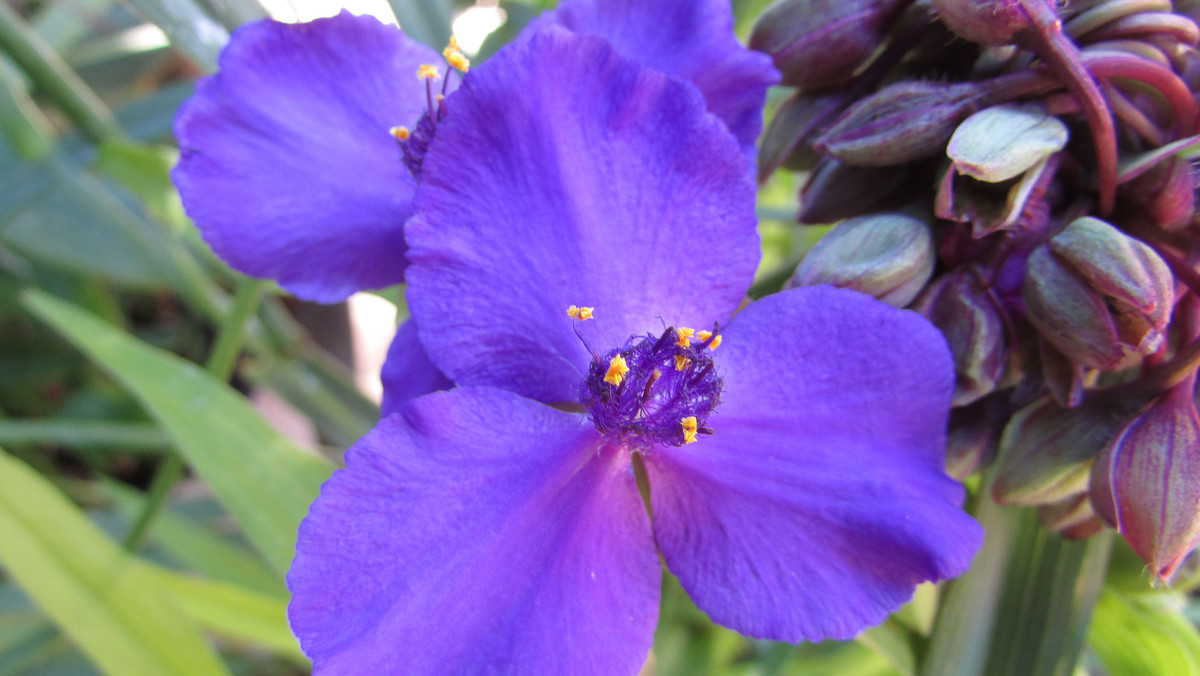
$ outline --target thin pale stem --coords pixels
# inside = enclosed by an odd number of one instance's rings
[[[243,279],[239,283],[233,305],[219,329],[217,339],[205,367],[206,372],[214,378],[224,382],[233,374],[237,358],[245,339],[245,330],[250,318],[258,308],[266,283],[259,280]],[[185,463],[178,453],[171,453],[161,464],[153,479],[143,508],[125,540],[125,548],[130,551],[136,551],[142,546],[157,515],[162,511],[170,491],[183,475],[185,468]]]

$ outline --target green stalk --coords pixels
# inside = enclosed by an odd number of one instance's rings
[[[37,88],[55,102],[58,106],[79,128],[85,136],[95,143],[122,136],[122,132],[111,112],[99,98],[61,58],[58,54],[27,25],[7,3],[0,3],[0,46],[29,76]]]
[[[233,306],[219,328],[217,339],[205,367],[206,372],[214,378],[223,382],[228,380],[233,373],[245,338],[245,330],[250,318],[256,312],[267,284],[259,280],[244,278],[239,282]],[[145,541],[151,525],[164,506],[169,492],[184,474],[185,463],[178,453],[171,453],[161,464],[153,479],[143,508],[123,544],[127,550],[133,552],[137,551]]]

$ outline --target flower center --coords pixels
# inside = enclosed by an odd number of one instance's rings
[[[721,336],[711,331],[696,331],[685,328],[668,328],[660,335],[633,336],[621,347],[602,355],[593,352],[593,358],[581,387],[581,399],[598,431],[607,436],[616,436],[626,443],[644,446],[655,444],[678,446],[697,441],[697,435],[711,435],[714,431],[707,426],[708,419],[719,403],[723,381],[716,373],[712,352],[721,343]],[[581,320],[591,317],[591,309],[572,307],[571,316]],[[587,316],[578,318],[579,310],[587,310]]]
[[[469,60],[463,55],[455,38],[451,36],[448,46],[442,51],[448,65],[444,78],[439,73],[436,65],[421,65],[416,76],[425,83],[427,104],[427,109],[422,113],[413,129],[403,126],[392,127],[389,131],[399,146],[403,163],[415,180],[420,179],[424,157],[435,134],[437,125],[446,117],[445,95],[451,69],[455,69],[465,73],[469,68]],[[440,93],[435,95],[433,83],[439,79],[443,80]]]

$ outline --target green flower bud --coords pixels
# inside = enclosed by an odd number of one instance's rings
[[[1030,256],[1022,291],[1028,318],[1041,334],[1072,360],[1087,367],[1110,371],[1119,367],[1132,355],[1153,353],[1161,345],[1174,301],[1174,280],[1169,268],[1151,248],[1099,219],[1084,217],[1075,221]]]
[[[984,109],[970,116],[956,129],[947,146],[947,155],[952,161],[939,187],[935,209],[939,218],[972,223],[972,234],[978,238],[1028,221],[1027,210],[1030,200],[1042,199],[1045,183],[1059,164],[1051,158],[1065,147],[1068,137],[1067,127],[1056,118],[1046,114],[1038,107],[1007,104]]]
[[[932,274],[935,260],[935,252],[930,228],[924,221],[899,213],[886,213],[854,218],[837,225],[815,245],[798,267],[788,284],[789,288],[826,284],[860,291],[898,308],[906,306],[915,298]]]
[[[984,182],[997,183],[1017,177],[1066,146],[1069,135],[1066,125],[1055,117],[1047,114],[1039,106],[1006,104],[987,108],[973,114],[956,128],[947,146],[947,154],[958,173]]]
[[[1191,392],[1193,384],[1190,380],[1171,390],[1116,436],[1093,468],[1090,486],[1091,499],[1098,514],[1116,527],[1156,576],[1165,581],[1171,577],[1185,556],[1200,543],[1200,416]]]
[[[953,402],[955,406],[965,405],[995,390],[1004,372],[1007,347],[1004,316],[997,300],[971,268],[961,268],[938,278],[922,294],[912,308],[923,315],[941,331],[946,339],[954,358],[956,373],[956,386]]]
[[[1179,230],[1192,224],[1197,206],[1196,184],[1200,178],[1189,160],[1177,156],[1171,156],[1123,186],[1121,194],[1140,210],[1149,221],[1167,230]]]
[[[1009,421],[1002,434],[992,495],[998,502],[1025,505],[1042,505],[1060,501],[1087,490],[1089,470],[1094,460],[1102,453],[1119,431],[1144,409],[1153,397],[1139,389],[1114,389],[1095,393],[1076,408],[1063,408],[1051,397],[1045,397],[1018,411]]]
[[[941,151],[962,119],[971,113],[980,91],[976,85],[913,81],[906,81],[891,85],[860,101],[847,110],[814,144],[817,149],[850,164],[866,166],[887,166],[931,156]]]

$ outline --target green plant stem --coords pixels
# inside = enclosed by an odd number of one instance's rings
[[[54,101],[58,106],[79,128],[84,135],[95,143],[124,135],[112,114],[99,98],[59,56],[56,52],[29,27],[7,3],[0,3],[0,46],[28,75],[39,90]]]
[[[233,305],[219,329],[216,342],[210,354],[205,367],[206,372],[214,378],[224,382],[233,374],[238,356],[244,343],[246,326],[258,307],[267,284],[259,280],[245,278],[239,282]],[[151,525],[164,506],[169,492],[182,476],[185,469],[185,463],[178,453],[172,453],[166,457],[153,478],[145,504],[125,540],[125,548],[132,552],[137,551],[145,541]]]
[[[124,450],[149,451],[166,448],[170,444],[167,438],[155,425],[148,423],[134,423],[70,418],[68,419],[32,420],[8,419],[0,420],[0,445],[11,445],[50,442],[73,446],[115,446]]]

